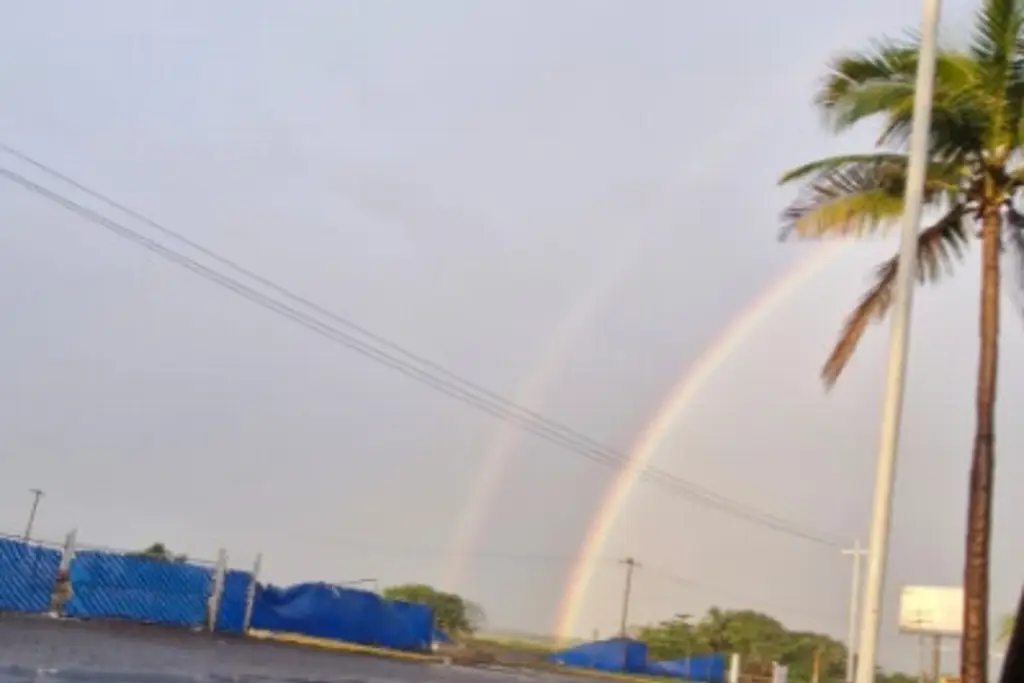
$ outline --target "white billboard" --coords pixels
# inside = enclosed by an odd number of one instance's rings
[[[963,587],[923,586],[905,586],[902,590],[900,599],[899,626],[902,632],[907,633],[958,636],[962,634],[963,610]]]

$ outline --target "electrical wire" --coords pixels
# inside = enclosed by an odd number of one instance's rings
[[[628,456],[605,446],[573,429],[533,411],[517,405],[437,364],[413,353],[312,302],[163,226],[1,143],[0,148],[96,198],[101,200],[281,295],[367,338],[368,342],[263,293],[129,228],[91,209],[6,168],[0,168],[0,176],[160,256],[249,301],[434,389],[594,462],[617,469],[628,463]],[[731,516],[792,536],[830,547],[839,546],[836,541],[802,528],[791,522],[731,499],[657,468],[648,466],[641,472],[641,478],[660,485],[676,495]],[[396,352],[388,353],[381,346]]]

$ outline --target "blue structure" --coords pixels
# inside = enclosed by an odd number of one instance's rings
[[[250,584],[252,580],[252,573],[238,570],[228,570],[225,574],[220,603],[217,615],[216,630],[221,632],[238,633],[243,632],[243,625],[246,601]]]
[[[43,612],[49,609],[51,598],[60,561],[61,553],[56,550],[28,544],[18,540],[0,539],[0,611],[27,612]]]
[[[430,649],[433,632],[433,611],[427,606],[386,600],[375,593],[321,583],[308,583],[281,589],[270,586],[258,586],[254,603],[251,626],[255,629],[277,632],[294,633],[361,644],[403,650],[424,651]]]
[[[64,609],[68,616],[84,619],[104,618],[195,627],[203,625],[206,619],[208,597],[211,591],[212,573],[210,569],[183,562],[168,562],[144,557],[97,551],[84,551],[75,555],[70,567],[72,597]]]
[[[722,683],[726,680],[727,666],[727,655],[717,653],[690,657],[682,659],[653,662],[648,665],[647,673],[651,675],[678,678],[690,681],[695,681],[707,683]]]
[[[83,551],[75,554],[69,566],[71,597],[64,606],[65,615],[82,619],[113,619],[199,628],[207,624],[209,601],[214,589],[214,571],[209,567],[183,562],[172,562],[113,552]],[[424,605],[384,599],[375,593],[317,583],[282,588],[255,586],[251,628],[275,632],[284,632],[402,650],[427,651],[436,639],[433,610]],[[59,551],[12,539],[0,539],[0,611],[43,612],[49,610],[62,555]],[[216,631],[241,633],[252,576],[250,572],[227,570],[224,579],[214,627]]]
[[[556,663],[573,667],[593,669],[607,672],[643,674],[647,672],[647,646],[644,642],[623,638],[616,638],[608,640],[587,643],[551,655],[550,660]]]

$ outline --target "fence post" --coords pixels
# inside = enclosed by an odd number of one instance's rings
[[[76,547],[77,530],[71,530],[66,536],[62,551],[62,554],[59,566],[59,571],[68,571],[74,556]]]
[[[739,683],[741,666],[740,657],[739,653],[732,653],[730,657],[730,665],[728,677],[729,683]]]
[[[257,553],[254,563],[250,583],[247,590],[245,606],[242,627],[242,633],[247,635],[250,628],[256,592],[262,561],[262,553]]]
[[[58,617],[63,614],[66,603],[71,598],[70,567],[75,554],[77,531],[73,529],[66,535],[56,576],[54,578],[54,585],[51,593],[50,612]]]
[[[226,551],[223,548],[218,551],[218,557],[213,577],[212,589],[208,599],[207,618],[207,629],[212,632],[216,630],[217,618],[221,602],[227,568],[228,559]]]

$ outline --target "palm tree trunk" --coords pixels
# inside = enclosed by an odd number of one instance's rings
[[[980,348],[976,400],[976,430],[971,464],[964,578],[965,604],[961,659],[961,676],[963,683],[987,683],[989,570],[994,462],[994,410],[996,398],[997,378],[1000,293],[1001,216],[997,204],[986,209],[982,218],[982,268],[980,314]]]

